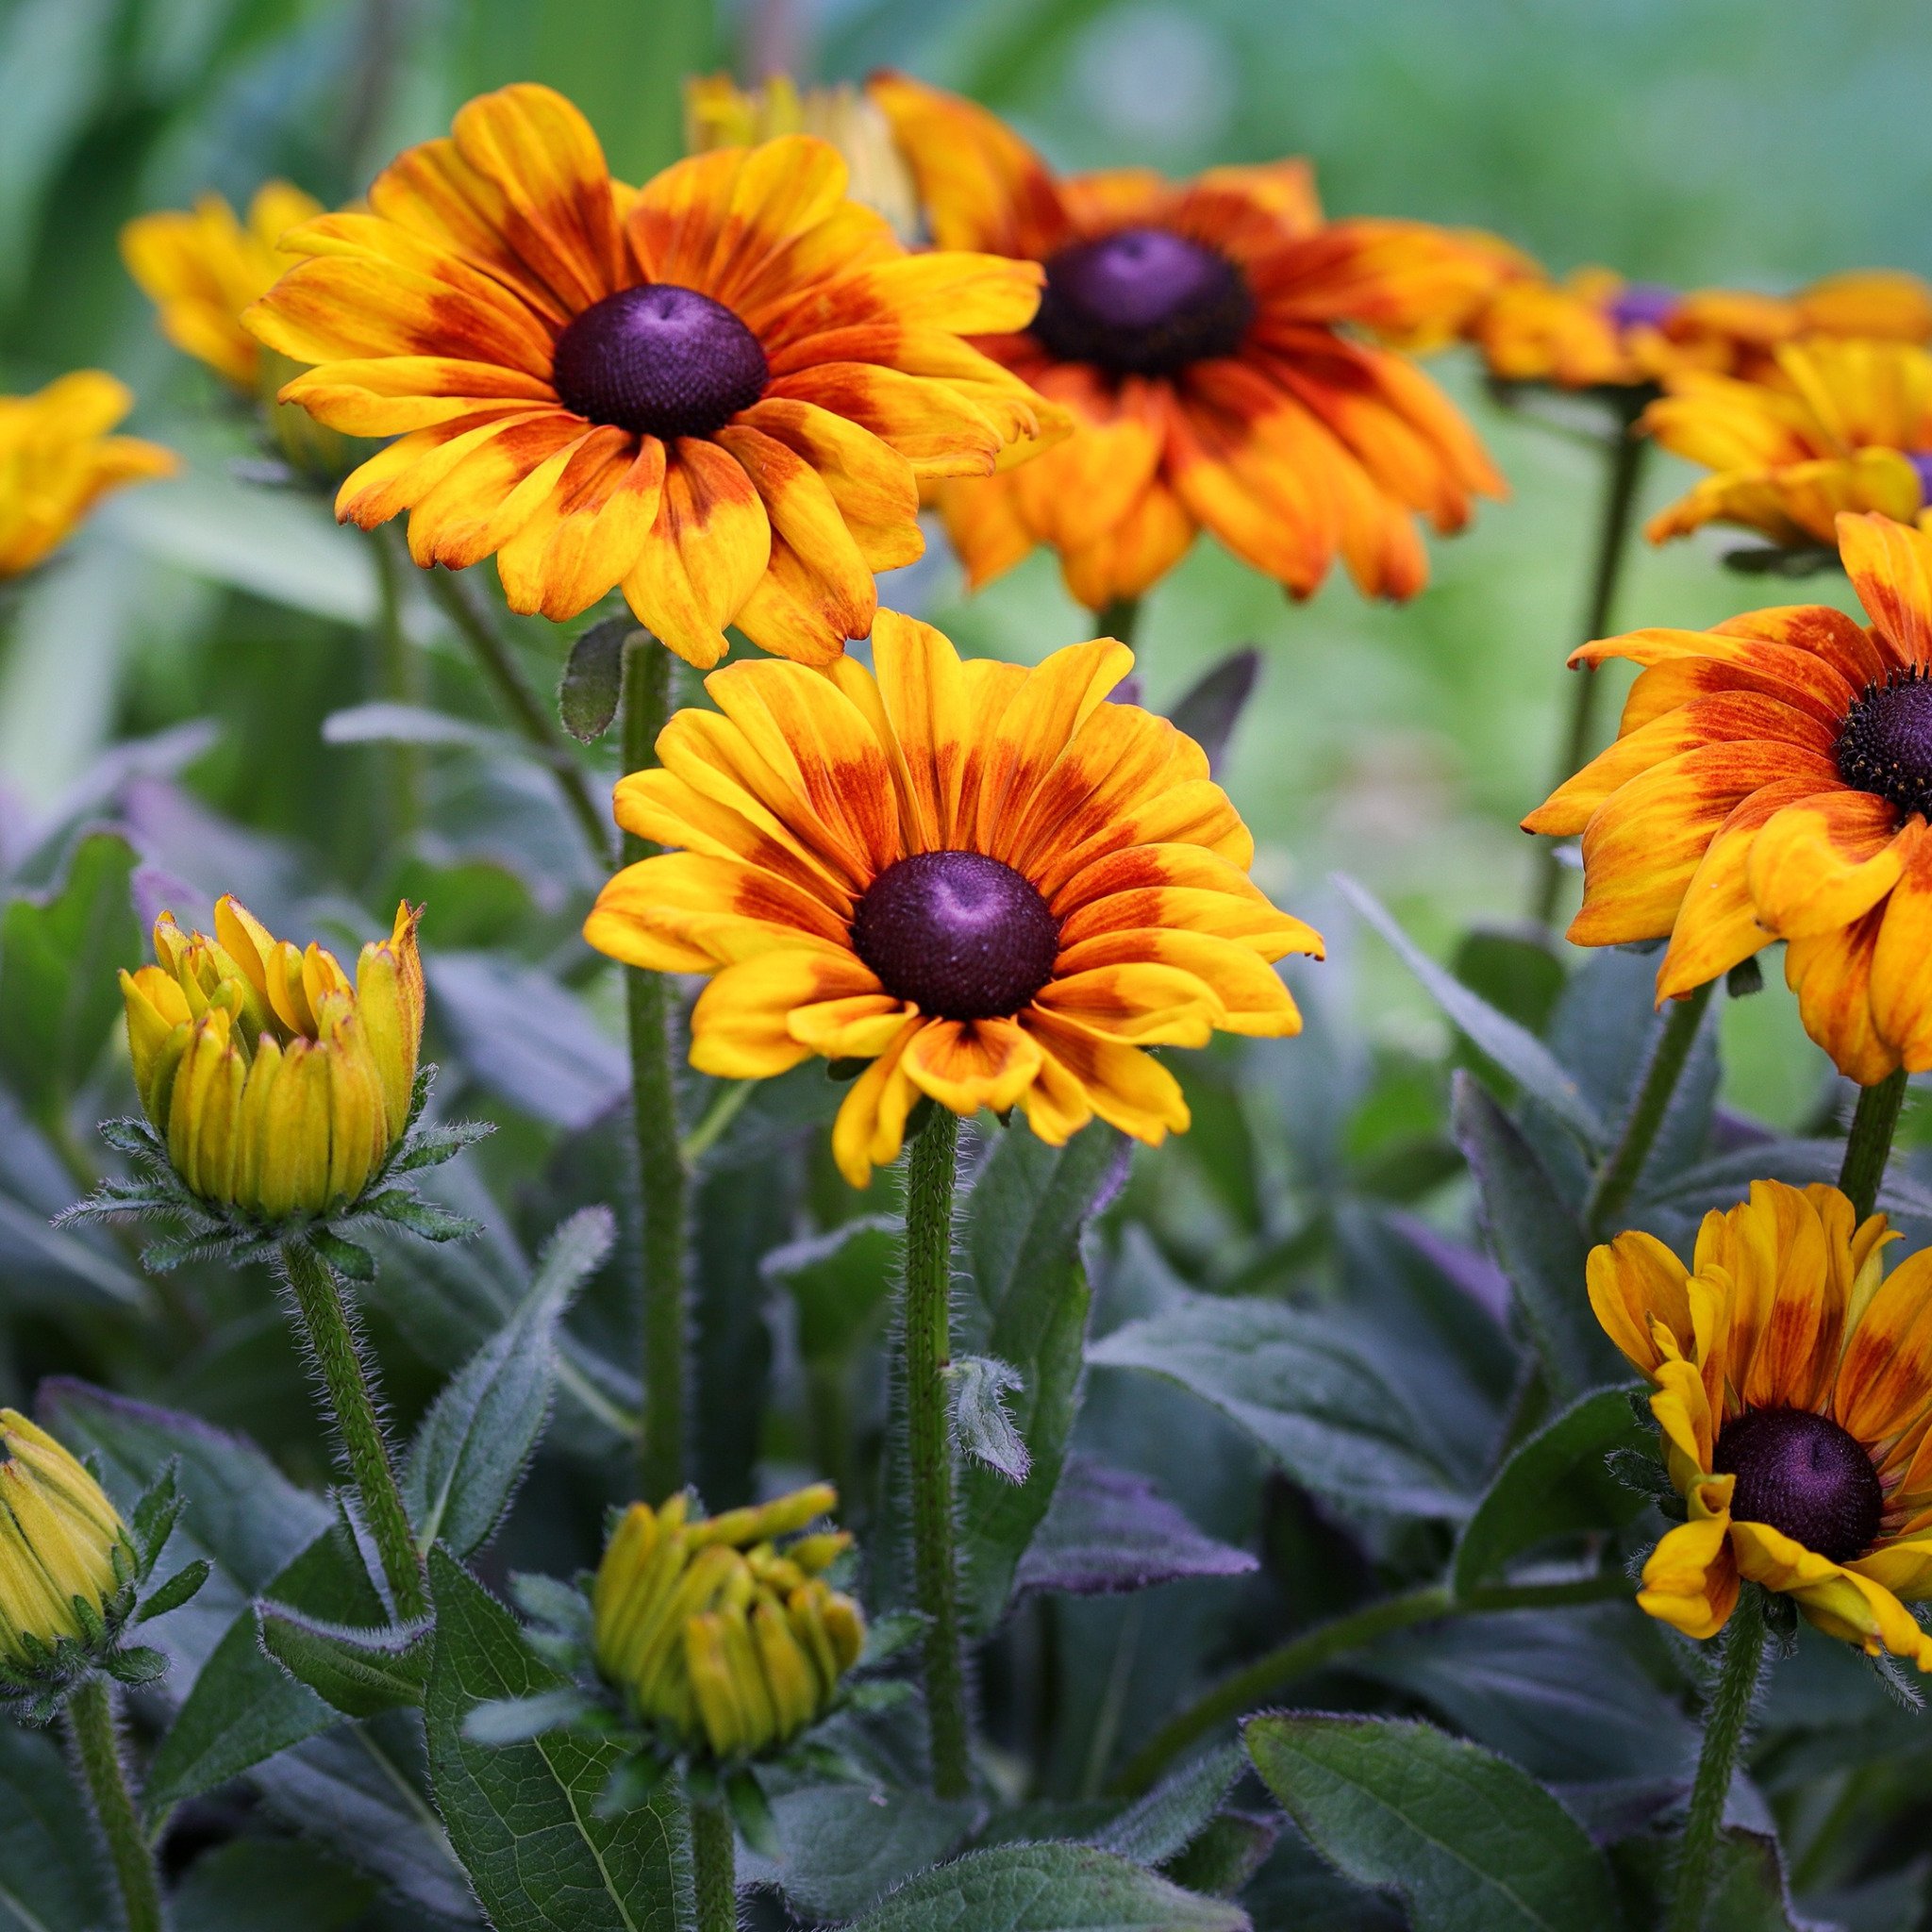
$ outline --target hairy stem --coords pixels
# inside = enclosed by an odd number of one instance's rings
[[[1666,1932],[1699,1932],[1704,1917],[1725,1803],[1731,1786],[1760,1674],[1766,1634],[1761,1597],[1756,1586],[1745,1585],[1730,1620],[1720,1667],[1706,1710],[1705,1733],[1686,1824],[1676,1859]]]
[[[641,1208],[640,1296],[644,1417],[640,1444],[640,1472],[643,1496],[656,1503],[686,1484],[690,1398],[691,1315],[687,1260],[688,1167],[680,1142],[669,984],[658,972],[627,966],[625,970]],[[626,774],[656,765],[656,741],[667,720],[671,694],[672,656],[653,636],[639,631],[625,647],[623,692],[623,756]],[[649,841],[625,834],[625,863],[635,863],[657,851]]]
[[[958,1121],[949,1109],[935,1103],[911,1145],[907,1184],[905,1271],[902,1337],[909,1457],[916,1597],[924,1619],[924,1661],[934,1791],[944,1798],[966,1795],[971,1775],[958,1602],[954,1490],[954,1457],[948,1383],[953,1210]]]
[[[408,1518],[371,1384],[372,1376],[340,1284],[328,1264],[305,1242],[291,1240],[279,1250],[284,1276],[295,1304],[302,1334],[326,1391],[330,1422],[358,1495],[362,1516],[377,1549],[398,1615],[407,1621],[427,1616],[430,1607],[425,1573]]]
[[[1612,432],[1605,446],[1607,460],[1605,491],[1597,545],[1584,615],[1582,643],[1607,636],[1628,543],[1648,442],[1632,432],[1647,393],[1635,388],[1619,404]],[[1592,666],[1577,670],[1572,691],[1571,710],[1552,790],[1578,772],[1591,756],[1596,727],[1595,711],[1601,674]],[[1538,924],[1553,923],[1564,871],[1555,841],[1541,841],[1533,881],[1531,912]]]
[[[115,1876],[128,1932],[162,1932],[164,1922],[158,1872],[153,1855],[142,1829],[120,1744],[112,1692],[106,1679],[96,1674],[81,1684],[68,1699],[67,1715],[75,1751]]]
[[[599,869],[609,863],[609,836],[608,815],[594,796],[589,779],[566,741],[560,726],[522,672],[482,597],[459,575],[439,567],[423,573],[431,593],[469,645],[476,662],[513,726],[552,770]]]
[[[1852,1202],[1859,1221],[1873,1213],[1883,1178],[1907,1087],[1907,1074],[1903,1066],[1882,1081],[1862,1089],[1848,1134],[1839,1185]]]
[[[691,1798],[690,1808],[695,1882],[697,1932],[738,1932],[739,1922],[735,1871],[734,1827],[727,1806],[721,1793]]]
[[[1134,643],[1141,610],[1142,600],[1137,597],[1115,598],[1094,613],[1095,635],[1113,638],[1132,648]]]
[[[1630,1197],[1665,1117],[1715,987],[1710,981],[1672,1005],[1618,1138],[1597,1174],[1585,1207],[1585,1230],[1595,1238],[1610,1232],[1612,1221]]]

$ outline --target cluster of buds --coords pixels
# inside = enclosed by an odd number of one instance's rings
[[[165,911],[153,928],[157,963],[122,975],[131,1064],[147,1122],[109,1122],[102,1132],[135,1162],[139,1179],[110,1182],[70,1213],[170,1212],[187,1226],[183,1239],[149,1247],[148,1265],[162,1268],[192,1254],[227,1252],[237,1260],[299,1234],[345,1274],[367,1277],[369,1257],[341,1234],[342,1224],[372,1215],[438,1241],[470,1232],[470,1225],[423,1202],[398,1176],[452,1157],[480,1130],[419,1126],[429,1075],[418,1066],[426,1002],[415,932],[420,911],[401,906],[389,938],[363,946],[353,981],[328,950],[279,941],[230,896],[215,906],[215,935],[184,932]]]
[[[593,1641],[597,1672],[624,1696],[635,1719],[721,1762],[747,1758],[789,1741],[826,1712],[864,1645],[864,1623],[855,1601],[827,1584],[823,1574],[851,1545],[848,1532],[797,1534],[837,1504],[833,1487],[818,1483],[764,1505],[692,1521],[685,1494],[675,1495],[656,1510],[640,1502],[625,1511],[607,1549],[592,1590]]]
[[[142,1498],[130,1529],[88,1469],[49,1434],[11,1408],[0,1410],[0,1693],[29,1722],[47,1722],[75,1683],[97,1669],[127,1683],[149,1681],[166,1666],[159,1652],[123,1644],[125,1629],[190,1600],[208,1574],[205,1560],[192,1563],[143,1598],[140,1593],[172,1532],[179,1508],[171,1467]]]

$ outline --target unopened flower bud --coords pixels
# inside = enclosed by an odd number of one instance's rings
[[[111,1604],[134,1574],[134,1551],[115,1507],[85,1467],[55,1439],[13,1409],[0,1409],[0,1659],[23,1672],[39,1673],[62,1640],[86,1644],[106,1626]]]

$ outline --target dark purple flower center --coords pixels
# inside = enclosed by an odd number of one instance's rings
[[[760,398],[769,370],[758,340],[730,309],[700,292],[673,284],[649,284],[617,291],[579,313],[564,329],[555,344],[552,379],[563,407],[593,422],[662,438],[708,435]]]
[[[1017,871],[991,858],[970,852],[947,851],[913,855],[885,869],[862,895],[852,918],[851,936],[856,951],[893,996],[915,1004],[927,1015],[959,1021],[1012,1016],[1026,1006],[1052,975],[1058,946],[1058,924],[1037,889]]]
[[[1885,1500],[1877,1474],[1869,1455],[1846,1430],[1826,1417],[1805,1410],[1785,1407],[1748,1410],[1723,1424],[1715,1446],[1714,1472],[1737,1476],[1730,1513],[1737,1520],[1767,1524],[1829,1561],[1844,1562],[1865,1552],[1878,1533]]]
[[[1254,300],[1239,270],[1216,251],[1161,228],[1134,227],[1059,250],[1045,263],[1046,284],[1031,333],[1058,360],[1092,362],[1113,374],[1168,375],[1196,361],[1233,354],[1254,315]]]
[[[1891,671],[1884,682],[1869,684],[1849,708],[1834,750],[1840,772],[1847,786],[1890,799],[1903,813],[1920,812],[1932,821],[1932,668],[1916,665]]]
[[[1644,325],[1659,329],[1666,325],[1681,303],[1682,297],[1676,291],[1665,285],[1650,283],[1634,283],[1626,286],[1611,300],[1608,311],[1612,322],[1619,330]]]

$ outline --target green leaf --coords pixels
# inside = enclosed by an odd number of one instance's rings
[[[1464,935],[1457,946],[1454,963],[1455,977],[1490,1005],[1541,1039],[1567,982],[1564,966],[1556,949],[1558,941],[1540,927],[1528,930],[1477,926]]]
[[[603,620],[581,632],[573,642],[558,690],[558,713],[566,730],[582,743],[593,743],[609,728],[621,702],[626,640],[641,629],[633,616],[625,613]],[[655,641],[645,635],[639,648],[658,648]]]
[[[1219,772],[1233,732],[1254,691],[1259,672],[1260,653],[1252,645],[1238,649],[1209,670],[1177,700],[1168,714],[1175,726],[1198,744],[1208,758],[1211,774]]]
[[[775,1857],[743,1859],[741,1878],[778,1884],[794,1907],[814,1919],[848,1920],[871,1908],[892,1885],[933,1864],[957,1848],[981,1814],[972,1801],[938,1799],[924,1792],[851,1784],[813,1784],[775,1797],[771,1804],[779,1845]]]
[[[1453,1586],[1460,1594],[1491,1579],[1510,1557],[1553,1536],[1615,1528],[1633,1520],[1645,1503],[1610,1474],[1606,1459],[1617,1450],[1644,1450],[1654,1440],[1654,1432],[1639,1424],[1624,1389],[1610,1389],[1584,1396],[1517,1446],[1491,1484],[1462,1533],[1453,1566]]]
[[[57,1119],[93,1067],[123,1008],[116,971],[140,964],[143,941],[129,895],[137,857],[129,843],[117,833],[96,832],[83,839],[75,850],[59,890],[42,899],[16,898],[0,913],[0,1072],[31,1115],[43,1124]]]
[[[879,1907],[853,1924],[852,1932],[1248,1932],[1248,1915],[1231,1903],[1192,1894],[1128,1860],[1092,1847],[1062,1843],[1003,1846],[969,1855],[909,1879]]]
[[[0,1722],[0,1932],[72,1932],[114,1923],[104,1888],[106,1870],[88,1818],[75,1796],[71,1772],[53,1735]]]
[[[426,1627],[417,1631],[375,1631],[320,1624],[266,1603],[258,1609],[260,1646],[291,1675],[312,1690],[335,1710],[354,1718],[367,1718],[384,1710],[420,1706],[427,1681],[433,1633]]]
[[[964,1356],[955,1357],[949,1372],[953,1384],[955,1425],[960,1448],[1014,1485],[1025,1482],[1030,1466],[1028,1451],[1002,1400],[1008,1392],[1024,1388],[1024,1378],[1008,1364],[990,1357]]]
[[[195,1558],[153,1590],[141,1603],[134,1621],[143,1623],[165,1615],[192,1600],[206,1583],[212,1570],[206,1558]]]
[[[221,1784],[341,1721],[337,1709],[282,1667],[263,1648],[254,1605],[236,1619],[198,1675],[149,1765],[144,1796],[150,1818],[160,1819],[175,1806]],[[382,1629],[388,1616],[345,1524],[338,1518],[268,1584],[265,1594],[275,1604],[337,1625]]]
[[[438,1394],[412,1445],[404,1483],[405,1500],[423,1547],[441,1540],[460,1557],[487,1541],[505,1513],[541,1438],[554,1391],[557,1327],[572,1297],[607,1257],[615,1238],[614,1219],[606,1208],[585,1208],[560,1225],[541,1256],[530,1289],[517,1311]]]
[[[1563,1199],[1530,1143],[1476,1080],[1459,1072],[1452,1081],[1451,1122],[1478,1187],[1482,1217],[1495,1257],[1511,1283],[1515,1305],[1558,1400],[1628,1377],[1627,1368],[1591,1310],[1586,1289],[1586,1261],[1590,1244],[1580,1222]]]
[[[561,1732],[499,1749],[470,1741],[462,1732],[469,1711],[479,1703],[562,1689],[564,1680],[531,1651],[512,1616],[440,1547],[429,1557],[438,1634],[425,1707],[432,1784],[450,1840],[487,1914],[499,1924],[570,1932],[676,1932],[695,1912],[687,1831],[676,1798],[667,1790],[650,1805],[605,1821],[594,1815],[595,1801],[622,1754],[615,1744]]]
[[[1010,1598],[1017,1567],[1050,1507],[1077,1409],[1091,1291],[1078,1257],[1082,1228],[1124,1159],[1124,1142],[1116,1131],[1096,1122],[1058,1150],[1017,1129],[1001,1136],[966,1202],[967,1249],[979,1308],[967,1312],[959,1345],[970,1346],[983,1320],[983,1352],[1016,1371],[1022,1382],[1007,1407],[1028,1457],[1027,1473],[1018,1484],[983,1463],[970,1462],[959,1471],[960,1560],[964,1607],[969,1630],[985,1635],[997,1624]]]
[[[1777,1841],[1767,1835],[1733,1826],[1724,1830],[1718,1844],[1711,1885],[1700,1932],[1820,1932],[1819,1923],[1807,1915],[1802,1920],[1793,1912]],[[1630,1839],[1613,1848],[1610,1857],[1624,1886],[1631,1924],[1662,1924],[1669,1902],[1676,1839],[1649,1834]],[[1863,1920],[1860,1924],[1904,1925],[1914,1921],[1923,1897],[1923,1875],[1912,1883],[1911,1917]]]
[[[1187,1848],[1205,1828],[1245,1767],[1241,1751],[1234,1744],[1205,1753],[1173,1772],[1092,1838],[1096,1846],[1143,1865],[1161,1865]]]
[[[173,1924],[194,1932],[346,1932],[361,1924],[375,1897],[370,1882],[311,1847],[284,1840],[240,1838],[198,1855],[172,1896]]]
[[[1176,1383],[1217,1407],[1254,1438],[1298,1483],[1330,1503],[1374,1514],[1455,1517],[1466,1512],[1470,1500],[1455,1478],[1421,1444],[1402,1399],[1352,1336],[1330,1317],[1271,1301],[1225,1299],[1176,1291],[1174,1306],[1159,1315],[1127,1324],[1089,1349],[1091,1365],[1141,1370]]]
[[[1163,1867],[1167,1875],[1187,1889],[1221,1897],[1238,1897],[1273,1852],[1282,1828],[1275,1816],[1262,1817],[1229,1811],[1211,1818],[1194,1841]]]
[[[845,1223],[824,1234],[808,1237],[772,1250],[761,1262],[765,1278],[782,1284],[797,1306],[799,1352],[810,1363],[833,1363],[841,1360],[879,1325],[890,1294],[899,1239],[899,1223],[885,1216],[863,1216]]]
[[[1336,883],[1353,907],[1385,939],[1447,1016],[1471,1042],[1589,1144],[1601,1147],[1608,1136],[1602,1114],[1576,1081],[1535,1035],[1499,1011],[1421,951],[1371,892],[1345,875],[1336,874]]]
[[[1243,1733],[1250,1755],[1268,1786],[1321,1853],[1356,1883],[1399,1891],[1416,1932],[1619,1932],[1607,1866],[1580,1826],[1545,1790],[1506,1759],[1421,1723],[1342,1716],[1279,1714],[1250,1719]]]

